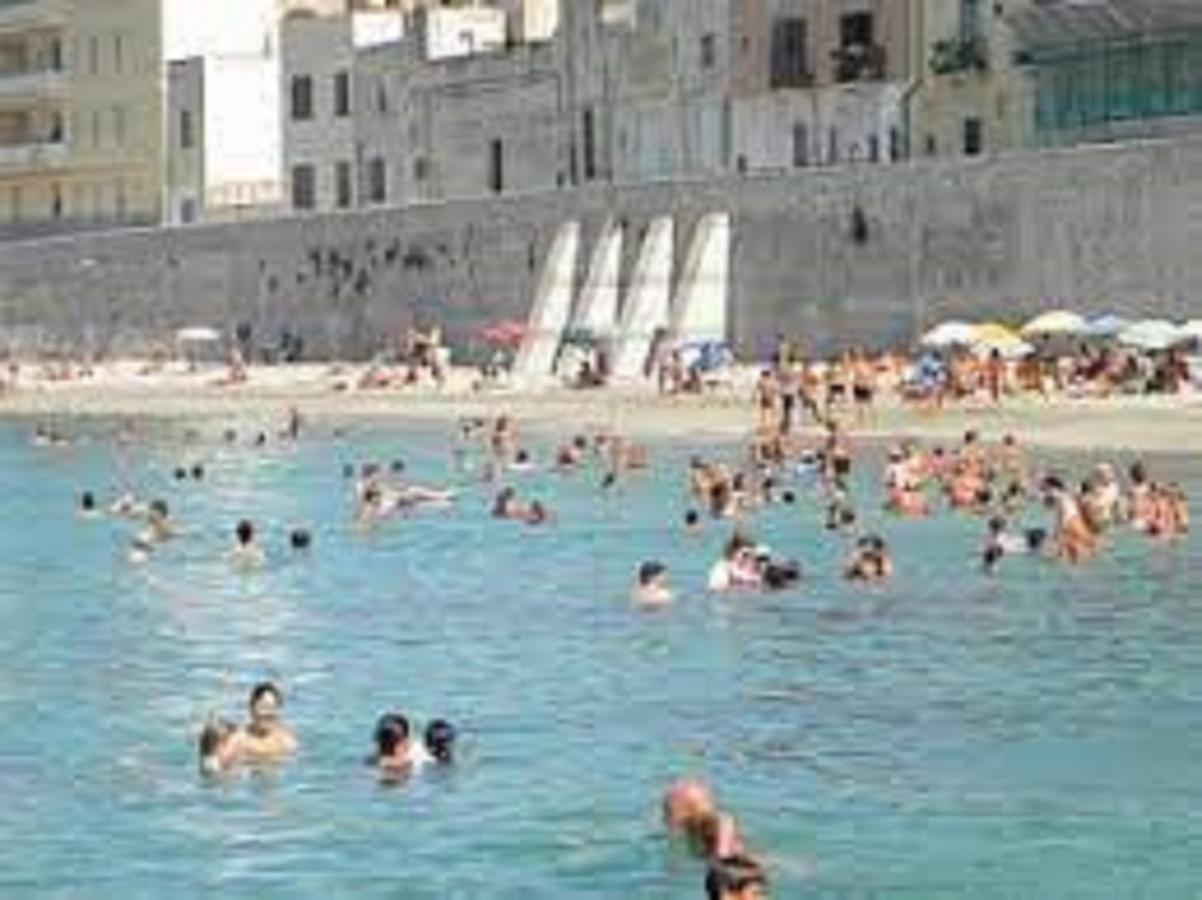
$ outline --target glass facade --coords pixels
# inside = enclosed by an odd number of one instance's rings
[[[1023,60],[1032,65],[1035,82],[1035,131],[1043,144],[1054,144],[1072,139],[1077,132],[1105,131],[1107,127],[1177,116],[1202,114],[1202,29],[1165,35],[1145,35],[1117,41],[1084,43],[1040,52]]]

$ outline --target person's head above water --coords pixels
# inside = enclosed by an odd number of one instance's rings
[[[222,752],[236,731],[235,725],[225,720],[215,719],[206,723],[198,739],[198,754],[201,771],[205,774],[215,774],[221,771],[223,765]]]
[[[254,541],[255,531],[253,523],[248,520],[243,519],[237,523],[235,534],[237,542],[240,546],[248,546]]]
[[[161,499],[154,499],[149,506],[149,512],[153,515],[160,518],[165,519],[169,517],[169,508],[167,502]]]
[[[191,476],[194,481],[202,481],[205,476],[205,469],[203,465],[198,463],[193,465],[191,469]]]
[[[94,494],[90,491],[84,491],[80,496],[79,505],[81,510],[88,512],[95,510],[96,504]]]
[[[662,811],[664,823],[669,832],[680,832],[705,815],[713,813],[716,809],[714,798],[709,788],[701,781],[689,778],[676,781],[665,792],[662,802]]]
[[[761,900],[767,896],[768,879],[763,867],[755,858],[742,854],[717,860],[709,865],[706,876],[705,885],[707,900]]]
[[[650,586],[666,575],[667,569],[661,562],[654,560],[650,560],[641,564],[638,571],[638,582],[641,587],[646,587]]]
[[[375,728],[374,737],[377,759],[388,759],[395,756],[404,749],[410,734],[410,726],[407,718],[401,714],[393,713],[386,713],[380,717]]]
[[[435,719],[428,724],[424,736],[424,741],[427,752],[438,762],[446,764],[452,762],[455,742],[457,737],[455,729],[450,723],[442,719]]]
[[[280,710],[283,704],[283,697],[278,687],[272,682],[260,682],[254,686],[250,695],[249,708],[252,720],[256,722],[271,721],[278,719]]]
[[[290,545],[294,550],[305,550],[310,548],[312,541],[310,532],[307,529],[299,528],[292,530],[289,537]]]

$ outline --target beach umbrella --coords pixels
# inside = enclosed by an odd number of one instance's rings
[[[1025,324],[1021,330],[1021,334],[1028,337],[1033,336],[1068,334],[1080,334],[1086,329],[1087,324],[1083,317],[1067,310],[1055,310],[1038,316]]]
[[[1131,325],[1118,334],[1118,340],[1124,345],[1144,350],[1164,350],[1190,340],[1176,325],[1164,320],[1144,320]]]
[[[479,334],[481,340],[491,345],[508,348],[515,348],[521,345],[527,331],[525,323],[514,320],[506,320],[482,329]]]
[[[941,348],[956,346],[969,346],[974,343],[975,335],[975,327],[962,321],[949,321],[940,324],[924,335],[921,340],[921,344],[928,347]]]
[[[1130,320],[1111,314],[1107,314],[1094,319],[1088,322],[1083,333],[1086,336],[1097,338],[1112,338],[1117,336],[1131,325]]]
[[[1178,330],[1182,337],[1187,340],[1198,341],[1202,341],[1202,319],[1197,319],[1184,323]]]
[[[1021,343],[1022,339],[1019,335],[1009,328],[999,323],[986,323],[973,327],[973,345],[994,346],[1004,346]]]
[[[215,329],[208,327],[195,326],[180,329],[175,333],[176,341],[180,343],[213,343],[221,340],[221,333]]]

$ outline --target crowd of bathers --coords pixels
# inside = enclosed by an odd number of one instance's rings
[[[681,475],[686,488],[683,530],[689,536],[714,528],[723,529],[722,553],[711,565],[705,588],[716,595],[786,591],[820,576],[751,536],[757,516],[768,507],[790,508],[847,548],[837,576],[851,583],[881,583],[893,577],[896,563],[883,531],[893,522],[920,528],[922,520],[951,515],[976,518],[984,524],[981,545],[970,549],[986,574],[995,575],[1008,560],[1022,556],[1079,565],[1099,556],[1112,533],[1127,528],[1156,541],[1172,541],[1189,531],[1189,502],[1180,484],[1154,478],[1143,461],[1129,463],[1124,480],[1115,462],[1098,463],[1077,480],[1057,466],[1037,467],[1013,434],[991,443],[973,429],[951,444],[903,440],[886,449],[883,466],[874,471],[875,451],[860,452],[840,418],[815,407],[819,428],[803,433],[792,414],[781,415],[780,397],[760,384],[760,421],[745,444],[724,454],[692,456]],[[535,527],[553,527],[558,519],[545,496],[527,496],[520,476],[534,471],[593,480],[602,493],[651,466],[648,448],[607,428],[580,429],[565,437],[544,457],[524,443],[513,417],[462,419],[452,436],[455,487],[420,484],[409,479],[404,461],[346,463],[353,523],[369,529],[396,517],[458,505],[473,481],[486,499],[476,514]],[[717,808],[708,789],[693,780],[674,784],[664,802],[668,832],[683,835],[707,864],[708,895],[726,900],[759,897],[767,884],[764,866],[747,852],[733,817]],[[202,728],[198,743],[201,771],[214,775],[285,758],[296,752],[297,737],[281,719],[282,693],[273,683],[254,687],[245,724],[213,716]],[[430,763],[447,764],[454,758],[455,729],[442,718],[429,722],[419,738],[406,715],[389,711],[377,721],[370,760],[385,780],[400,779]],[[77,506],[80,517],[114,516],[139,523],[128,545],[131,562],[147,563],[158,546],[182,534],[164,498],[145,501],[127,492],[102,505],[92,491],[84,491]],[[667,563],[647,558],[634,566],[633,600],[639,607],[665,609],[675,601]],[[253,520],[241,519],[234,526],[229,557],[238,569],[261,567],[267,557]],[[207,477],[203,463],[176,466],[175,482],[196,484]],[[313,535],[300,526],[287,533],[290,553],[308,553]],[[43,426],[33,436],[38,447],[69,446],[70,438]],[[280,440],[298,441],[302,427],[299,415],[291,410]],[[864,510],[865,483],[881,500]],[[263,447],[269,433],[257,432],[249,442]],[[231,444],[240,438],[230,430],[223,439]]]

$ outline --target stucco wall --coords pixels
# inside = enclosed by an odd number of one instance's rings
[[[560,221],[573,216],[583,221],[582,269],[607,214],[625,220],[635,238],[654,215],[677,214],[677,256],[683,258],[696,219],[712,210],[733,214],[732,337],[743,352],[766,352],[778,330],[796,334],[812,347],[901,342],[937,319],[958,316],[1014,322],[1061,301],[1087,311],[1161,315],[1179,319],[1202,314],[1202,140],[1015,155],[991,160],[918,162],[613,190],[598,188],[356,214],[170,230],[95,234],[0,247],[0,341],[25,344],[85,343],[94,349],[115,351],[140,346],[183,325],[253,323],[257,340],[273,341],[283,326],[301,332],[313,354],[365,355],[385,334],[413,319],[442,319],[453,339],[462,339],[484,323],[526,314],[538,268]],[[623,279],[628,277],[638,242],[627,240]],[[863,243],[855,240],[855,207],[863,214]]]

